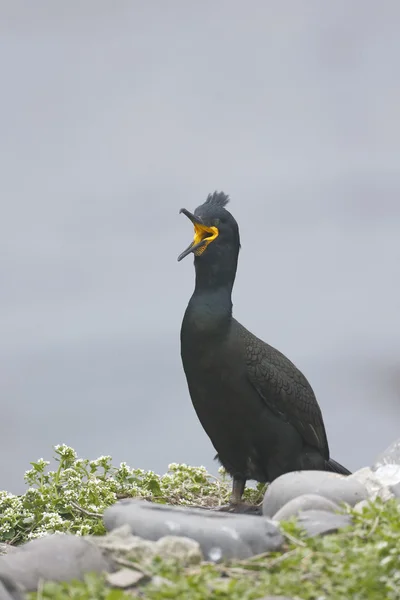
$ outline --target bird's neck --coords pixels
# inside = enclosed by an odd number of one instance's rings
[[[182,348],[192,354],[196,347],[196,352],[200,352],[203,347],[207,349],[210,343],[215,344],[224,340],[229,332],[232,318],[232,309],[231,290],[224,288],[220,288],[217,290],[204,290],[196,288],[188,304],[182,324],[181,336]]]
[[[236,273],[236,262],[222,269],[220,264],[208,264],[204,261],[195,260],[196,274],[195,289],[187,307],[184,320],[184,329],[192,336],[217,339],[224,337],[229,329],[232,318],[232,291]]]
[[[204,255],[195,258],[194,263],[196,276],[195,281],[195,294],[203,296],[208,294],[212,295],[216,294],[220,296],[221,302],[230,302],[232,291],[236,276],[238,257],[238,252],[233,251],[229,246],[220,248],[215,253],[214,248],[208,249]]]
[[[214,322],[219,321],[226,321],[231,319],[232,315],[232,305],[231,290],[224,288],[220,288],[216,290],[207,290],[207,291],[195,289],[188,306],[194,313],[206,315],[209,320]]]

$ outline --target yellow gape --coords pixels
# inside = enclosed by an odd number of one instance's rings
[[[205,250],[210,242],[212,242],[218,236],[219,232],[216,227],[208,227],[201,224],[196,223],[194,226],[194,233],[193,246],[195,246],[201,242],[205,242],[193,251],[196,256],[200,256]]]

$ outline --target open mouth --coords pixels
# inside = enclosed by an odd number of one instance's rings
[[[215,227],[209,227],[199,222],[194,215],[185,209],[181,209],[180,212],[186,215],[192,222],[194,226],[194,237],[192,242],[187,249],[178,256],[178,262],[189,254],[193,252],[196,256],[200,256],[205,250],[210,242],[212,242],[218,235],[218,229]]]

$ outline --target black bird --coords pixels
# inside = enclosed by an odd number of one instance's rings
[[[239,504],[247,481],[271,482],[280,475],[290,471],[313,469],[350,474],[347,469],[330,458],[328,443],[321,411],[313,391],[305,376],[283,354],[254,335],[233,318],[231,296],[236,274],[240,242],[238,223],[225,207],[230,198],[222,192],[214,192],[192,213],[185,209],[180,209],[194,224],[194,240],[186,250],[178,257],[178,261],[193,252],[196,277],[194,291],[187,306],[181,328],[181,356],[191,398],[198,417],[217,452],[216,457],[233,478],[231,504]]]

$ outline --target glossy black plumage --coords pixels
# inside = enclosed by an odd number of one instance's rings
[[[251,333],[233,318],[231,295],[236,273],[240,241],[238,225],[233,217],[225,208],[228,198],[224,193],[214,193],[192,214],[182,209],[194,224],[197,232],[194,242],[178,259],[193,251],[195,255],[196,285],[184,315],[181,330],[181,356],[192,402],[201,423],[218,453],[219,460],[234,479],[233,490],[233,502],[240,501],[246,480],[253,479],[262,482],[270,482],[283,473],[294,470],[311,469],[329,470],[345,474],[350,472],[329,457],[329,448],[321,411],[310,384],[293,363],[280,352]]]

